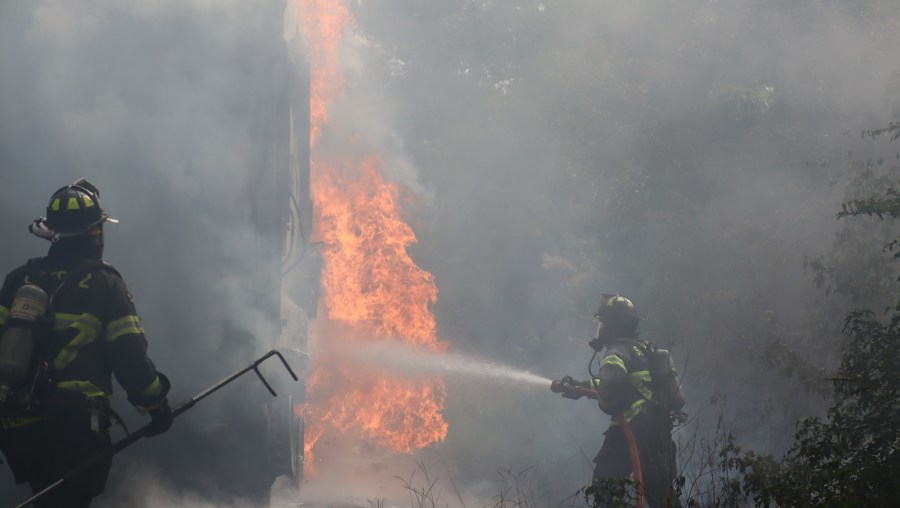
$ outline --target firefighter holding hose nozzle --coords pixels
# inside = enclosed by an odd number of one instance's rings
[[[594,459],[593,492],[600,507],[612,505],[609,489],[603,486],[610,480],[628,477],[633,471],[639,505],[645,496],[651,508],[681,507],[674,490],[676,449],[671,434],[673,422],[679,418],[685,401],[669,353],[638,337],[637,327],[640,320],[632,300],[617,294],[605,294],[594,317],[597,323],[596,333],[589,343],[594,352],[589,365],[590,380],[578,381],[569,376],[554,382],[551,389],[567,398],[576,399],[586,396],[597,399],[600,409],[614,417],[607,430],[601,449]],[[596,359],[599,355],[599,367],[595,372]]]

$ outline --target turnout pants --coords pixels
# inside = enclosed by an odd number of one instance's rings
[[[34,494],[61,478],[65,474],[105,448],[110,445],[109,419],[100,413],[96,431],[91,429],[91,415],[88,411],[49,416],[37,421],[31,421],[21,418],[0,416],[0,448],[14,474],[16,483],[29,483]],[[35,508],[85,508],[89,506],[92,498],[103,492],[111,464],[111,457],[68,482],[34,504]]]
[[[673,484],[676,474],[676,447],[671,437],[670,426],[667,416],[651,409],[641,413],[632,420],[631,427],[638,450],[642,469],[644,497],[647,504],[652,508],[676,508],[681,506],[673,491]],[[603,480],[627,478],[632,474],[632,464],[624,432],[620,426],[614,425],[606,431],[603,445],[594,460],[595,464],[593,483],[596,489],[595,494],[600,502],[600,506],[615,506],[610,500],[604,503]]]

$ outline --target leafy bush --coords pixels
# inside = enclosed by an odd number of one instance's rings
[[[752,496],[756,506],[841,507],[892,506],[900,499],[900,482],[895,481],[900,468],[900,301],[891,308],[888,318],[879,319],[873,310],[852,309],[846,317],[843,330],[848,339],[842,350],[841,363],[836,376],[832,379],[833,399],[826,418],[806,418],[799,423],[793,446],[780,462],[769,456],[760,456],[751,451],[743,452],[731,443],[722,451],[728,466],[742,472],[744,494]],[[890,187],[881,195],[845,202],[838,216],[839,220],[862,215],[893,219],[900,217],[900,189]],[[900,124],[892,123],[888,128],[864,133],[870,136],[886,135],[893,141],[900,137]],[[900,258],[900,237],[887,244],[884,249],[895,252],[894,259]]]

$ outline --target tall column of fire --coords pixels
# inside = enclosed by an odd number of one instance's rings
[[[397,339],[429,351],[444,351],[447,345],[437,339],[435,319],[429,308],[438,298],[433,276],[415,264],[406,250],[417,238],[403,218],[400,202],[406,195],[400,186],[384,180],[381,159],[375,151],[361,148],[354,141],[329,139],[329,104],[343,92],[344,81],[338,59],[342,37],[355,22],[342,0],[289,0],[287,12],[302,32],[310,75],[310,185],[314,208],[313,240],[318,240],[323,258],[322,279],[323,310],[312,334],[316,345],[307,386],[305,450],[307,470],[313,469],[320,443],[351,438],[376,443],[395,453],[407,453],[444,439],[448,427],[441,413],[444,407],[444,385],[440,379],[410,379],[396,373],[360,368],[345,353],[355,340]],[[333,148],[327,155],[318,147],[322,139],[328,139],[329,146],[347,146],[343,154],[335,157]]]

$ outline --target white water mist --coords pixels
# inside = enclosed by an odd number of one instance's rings
[[[478,377],[529,385],[547,387],[551,383],[551,379],[517,368],[452,353],[425,351],[403,343],[393,341],[363,342],[353,349],[353,355],[358,362],[369,364],[374,364],[381,368],[391,368],[414,374],[435,373],[456,374],[469,377]]]

